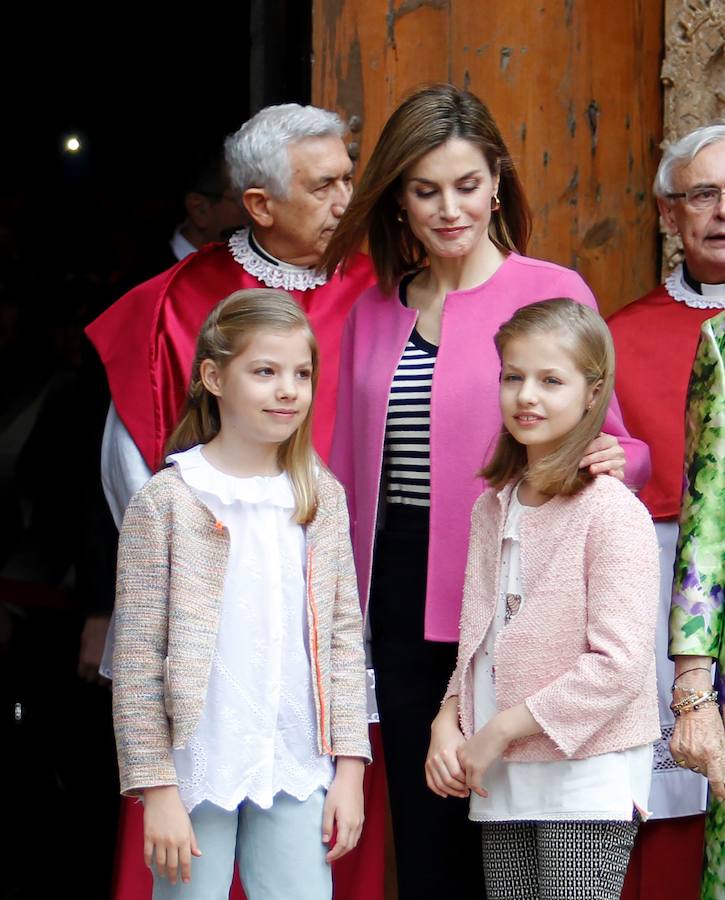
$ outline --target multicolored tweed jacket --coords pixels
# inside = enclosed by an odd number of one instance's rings
[[[119,540],[116,610],[116,638],[113,660],[113,709],[122,793],[133,794],[146,787],[178,783],[171,749],[183,747],[194,732],[203,708],[217,634],[229,548],[229,532],[197,497],[173,467],[159,472],[134,496],[126,512]],[[312,686],[317,717],[319,753],[370,758],[366,713],[365,669],[360,606],[350,544],[347,509],[343,489],[326,470],[320,469],[318,488],[319,508],[313,521],[306,527],[308,623]]]

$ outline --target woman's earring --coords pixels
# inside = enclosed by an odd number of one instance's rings
[[[491,199],[491,211],[494,212],[498,211],[501,207],[501,203],[497,194],[495,193]]]
[[[396,219],[399,223],[404,224],[406,223],[406,212],[404,208],[399,208],[396,215]]]

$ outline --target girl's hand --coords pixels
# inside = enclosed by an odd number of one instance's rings
[[[466,785],[480,796],[487,797],[488,793],[482,786],[482,781],[488,768],[502,755],[513,740],[541,733],[543,729],[531,714],[524,702],[498,713],[482,728],[458,750],[458,759],[466,774]]]
[[[170,883],[176,885],[178,878],[178,871],[180,866],[182,882],[187,883],[191,880],[191,856],[201,856],[190,820],[181,800],[178,789],[175,785],[171,785],[144,789],[144,862],[150,869],[154,861],[157,874],[162,877],[167,877]]]
[[[450,697],[443,705],[431,726],[431,739],[425,764],[426,782],[430,790],[441,797],[454,796],[463,798],[469,796],[470,791],[466,785],[465,773],[461,767],[457,755],[457,750],[467,742],[458,725],[457,697]]]
[[[350,757],[338,757],[336,761],[336,774],[327,792],[323,811],[322,838],[323,843],[330,844],[334,833],[335,843],[326,856],[328,864],[340,858],[354,848],[360,839],[364,818],[363,779],[365,765],[361,759]]]
[[[616,437],[612,435],[602,433],[590,443],[585,450],[585,455],[579,464],[579,468],[589,468],[591,475],[608,474],[624,482],[624,472],[626,460],[624,451]]]
[[[482,785],[485,774],[492,764],[501,757],[510,742],[510,738],[506,735],[501,727],[500,715],[496,715],[459,748],[457,755],[460,764],[465,773],[465,782],[468,788],[482,797],[488,797],[488,792]]]

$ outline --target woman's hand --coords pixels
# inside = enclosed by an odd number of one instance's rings
[[[178,872],[180,867],[182,882],[187,883],[191,880],[191,856],[201,856],[190,820],[181,800],[178,789],[175,785],[170,785],[144,789],[144,862],[150,868],[154,862],[157,874],[162,877],[167,877],[170,883],[176,885],[178,878]]]
[[[483,780],[487,771],[494,762],[502,756],[510,741],[501,725],[500,713],[492,719],[458,749],[458,760],[465,773],[465,781],[468,788],[482,797],[488,797],[488,792],[483,786]]]
[[[458,760],[457,750],[465,744],[465,738],[458,725],[457,697],[450,697],[443,705],[431,726],[431,739],[425,765],[426,782],[430,790],[442,797],[450,796],[467,797],[469,793],[465,779],[465,774]]]
[[[346,854],[356,846],[360,838],[364,820],[363,778],[365,766],[363,760],[352,757],[338,757],[336,761],[336,774],[327,792],[323,811],[322,842],[329,845],[335,834],[335,844],[326,856],[326,861],[330,863]]]
[[[673,759],[678,765],[698,772],[707,778],[716,797],[721,800],[725,799],[725,733],[719,706],[708,704],[695,711],[683,712],[676,718],[670,748]],[[712,658],[705,656],[688,656],[680,655],[674,657],[675,667],[674,700],[681,700],[691,691],[712,691]]]
[[[579,468],[589,468],[591,475],[608,474],[624,482],[624,472],[626,460],[624,451],[616,437],[612,435],[602,433],[585,448],[585,454],[579,465]]]
[[[715,705],[708,705],[696,711],[683,713],[675,720],[673,735],[670,744],[670,753],[677,764],[701,773],[708,779],[713,793],[719,800],[725,800],[725,731],[719,707]]]

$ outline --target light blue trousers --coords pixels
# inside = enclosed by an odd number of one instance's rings
[[[153,900],[228,900],[236,857],[242,883],[248,900],[332,900],[331,868],[324,858],[329,848],[322,842],[322,820],[325,790],[319,788],[303,803],[283,793],[276,794],[271,809],[264,810],[247,800],[236,810],[229,812],[208,802],[202,803],[191,812],[190,817],[202,857],[192,857],[190,883],[172,885],[154,872]]]

